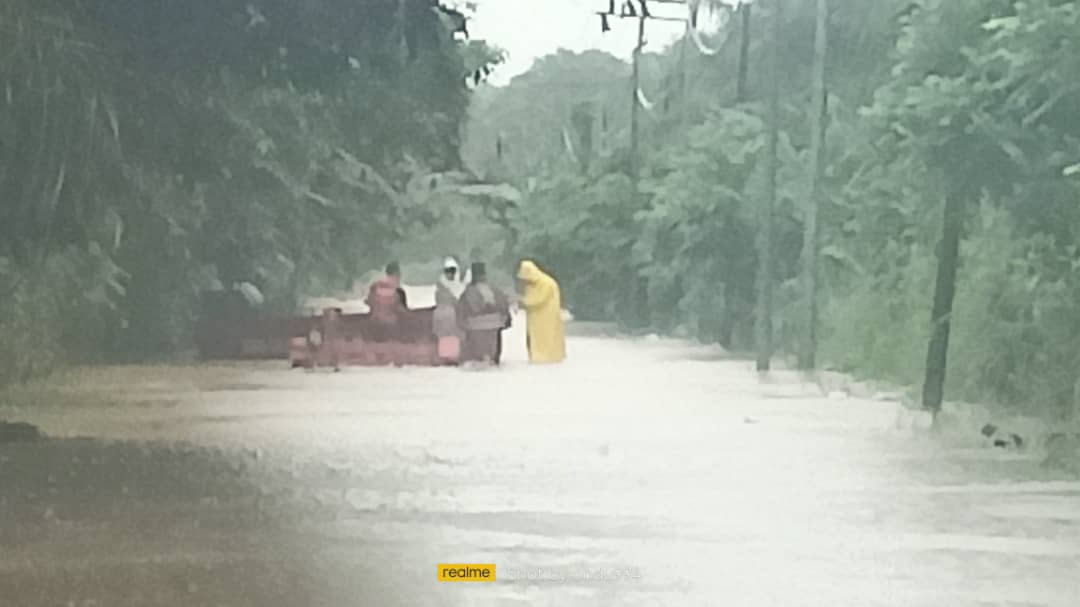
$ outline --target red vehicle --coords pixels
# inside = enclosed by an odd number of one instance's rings
[[[446,363],[438,357],[436,337],[433,332],[434,307],[397,310],[395,322],[389,325],[372,317],[370,313],[346,314],[331,308],[318,315],[277,318],[264,316],[240,296],[231,292],[218,292],[208,295],[204,302],[203,313],[196,327],[195,340],[201,359],[246,360],[273,359],[288,360],[291,367],[335,366],[335,357],[340,365],[356,365],[369,366],[394,365],[434,366]]]

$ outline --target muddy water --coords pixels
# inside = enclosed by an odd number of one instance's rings
[[[66,439],[31,447],[0,447],[0,603],[20,605],[606,605],[873,606],[1080,605],[1080,482],[1055,477],[1038,467],[1039,454],[950,447],[901,422],[894,403],[832,398],[784,377],[760,382],[748,366],[668,341],[571,338],[566,365],[533,368],[524,362],[518,322],[505,368],[493,371],[442,369],[350,369],[342,374],[291,372],[275,364],[97,370],[71,379],[17,414],[59,437],[89,436],[124,442],[111,445]],[[499,580],[493,584],[439,584],[434,578],[437,563],[496,563]]]

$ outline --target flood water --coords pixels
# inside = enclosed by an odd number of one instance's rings
[[[0,605],[261,605],[681,606],[826,606],[967,607],[995,605],[1077,607],[1080,599],[1080,483],[1040,469],[1038,453],[954,446],[923,431],[892,402],[823,396],[817,388],[780,375],[762,382],[747,362],[717,359],[702,349],[663,340],[572,337],[563,365],[537,367],[526,364],[519,321],[509,337],[506,366],[497,370],[354,368],[341,373],[291,371],[276,363],[87,370],[35,404],[0,414],[38,423],[55,440],[35,446],[0,446]],[[495,563],[498,580],[490,584],[437,583],[438,563]]]

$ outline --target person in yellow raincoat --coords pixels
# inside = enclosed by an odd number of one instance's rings
[[[517,277],[525,283],[519,304],[527,311],[527,345],[530,361],[534,363],[551,363],[560,362],[565,359],[565,345],[560,288],[554,279],[540,270],[533,261],[525,260],[520,265]]]

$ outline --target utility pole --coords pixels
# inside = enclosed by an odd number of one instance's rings
[[[632,59],[630,151],[629,167],[635,200],[637,199],[640,168],[639,148],[640,128],[640,57],[645,44],[645,27],[648,20],[688,23],[689,19],[653,15],[649,8],[651,4],[687,6],[686,0],[623,0],[617,13],[615,0],[609,0],[608,10],[596,13],[600,16],[602,32],[610,31],[610,18],[633,19],[637,21],[638,33]]]
[[[685,130],[689,122],[689,87],[687,61],[687,45],[689,44],[690,28],[694,26],[688,20],[683,38],[680,43],[679,65],[680,107],[680,111],[679,122],[681,130]]]
[[[828,0],[817,0],[816,30],[815,34],[812,95],[810,122],[811,130],[811,150],[810,185],[804,221],[804,238],[802,256],[802,283],[805,302],[802,343],[798,355],[798,367],[803,370],[813,370],[816,365],[817,335],[817,271],[819,230],[818,225],[818,214],[821,198],[826,122],[826,90],[825,81],[827,50],[827,32]]]
[[[639,98],[640,84],[640,55],[645,42],[644,38],[646,17],[642,16],[638,18],[638,27],[637,42],[633,53],[632,64],[631,109],[630,156],[630,175],[633,186],[633,194],[636,201],[639,194],[638,188],[639,176],[639,111],[640,102]]]
[[[746,101],[748,96],[747,85],[750,44],[750,35],[752,6],[750,2],[740,3],[737,11],[740,19],[740,43],[736,87],[736,103],[742,103]]]
[[[756,368],[758,372],[766,372],[770,370],[773,345],[772,325],[774,272],[773,263],[773,232],[777,191],[779,120],[780,70],[779,49],[781,38],[783,0],[773,0],[772,30],[769,42],[769,87],[766,162],[766,191],[760,215],[760,227],[758,235],[758,248],[757,303],[755,328],[756,354]]]
[[[616,0],[609,0],[607,12],[599,12],[603,32],[609,31],[611,17],[636,19],[638,28],[637,39],[632,60],[630,147],[629,169],[631,182],[632,205],[636,208],[641,204],[640,187],[640,156],[639,152],[641,95],[640,88],[640,63],[642,51],[645,45],[645,29],[647,20],[673,21],[687,24],[689,18],[676,18],[652,15],[649,4],[687,5],[685,0],[623,0],[618,15],[615,11]],[[632,291],[633,310],[627,310],[632,316],[632,323],[641,327],[648,326],[649,320],[648,305],[648,281],[639,275]]]

